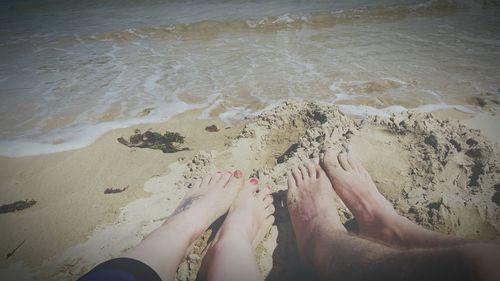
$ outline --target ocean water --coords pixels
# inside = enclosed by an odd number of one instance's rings
[[[0,156],[34,155],[84,147],[109,130],[141,123],[165,121],[174,114],[193,108],[203,108],[200,118],[219,117],[227,122],[254,115],[287,99],[323,101],[337,103],[345,113],[359,115],[376,114],[381,115],[410,109],[430,111],[442,108],[454,108],[467,112],[481,111],[470,99],[481,94],[500,95],[500,6],[497,1],[393,0],[374,1],[366,0],[314,1],[282,0],[259,1],[229,0],[194,1],[116,0],[29,0],[27,1],[0,1]]]

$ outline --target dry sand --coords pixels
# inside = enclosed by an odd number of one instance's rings
[[[242,169],[247,176],[255,176],[273,188],[276,208],[276,224],[256,249],[259,265],[268,280],[292,280],[298,277],[294,238],[284,200],[286,192],[285,172],[308,158],[321,155],[325,148],[348,150],[361,160],[385,196],[392,202],[399,213],[427,228],[464,237],[492,240],[500,240],[500,188],[497,117],[494,111],[473,117],[451,111],[442,111],[435,114],[407,113],[397,114],[389,118],[372,117],[360,120],[345,116],[335,106],[317,103],[293,103],[289,102],[245,122],[245,128],[236,127],[216,133],[204,132],[204,126],[215,122],[195,120],[196,112],[185,113],[162,125],[150,125],[155,129],[178,131],[187,136],[187,145],[193,150],[169,154],[143,149],[132,150],[116,142],[117,137],[131,135],[132,128],[110,132],[91,146],[80,150],[35,157],[0,160],[1,170],[2,203],[27,198],[34,198],[39,202],[29,210],[0,215],[2,240],[1,251],[8,252],[25,238],[26,242],[11,259],[2,261],[0,275],[13,280],[28,279],[32,276],[43,279],[56,280],[75,279],[98,263],[114,256],[135,245],[161,222],[173,209],[188,189],[189,183],[209,171]],[[197,243],[179,270],[177,280],[194,280],[210,229]],[[337,199],[341,218],[351,230],[355,230],[355,221],[343,204]],[[103,190],[110,185],[131,187],[125,193],[104,196]],[[467,119],[468,126],[481,127],[485,133],[465,126],[455,119]],[[443,120],[447,116],[453,116],[454,120]]]
[[[200,110],[194,110],[177,116],[164,124],[147,124],[130,128],[111,131],[99,139],[91,146],[77,150],[38,156],[17,158],[0,158],[0,205],[26,199],[33,199],[38,202],[31,208],[13,213],[0,214],[0,252],[4,255],[12,250],[24,240],[26,241],[9,260],[4,258],[0,259],[0,267],[4,268],[8,265],[22,262],[25,266],[40,266],[44,260],[62,253],[64,249],[87,240],[98,225],[113,223],[121,213],[120,208],[137,199],[149,196],[148,192],[144,190],[144,183],[149,179],[168,173],[168,166],[176,162],[182,163],[188,161],[203,148],[222,150],[241,129],[236,126],[227,129],[219,120],[197,120]],[[131,149],[117,142],[117,138],[130,136],[136,127],[144,131],[150,128],[160,132],[167,130],[179,132],[186,137],[185,144],[191,150],[170,154],[165,154],[158,150],[144,149]],[[109,187],[121,188],[129,186],[125,192],[105,195],[104,190]],[[222,130],[215,133],[205,132],[205,127],[214,123]]]

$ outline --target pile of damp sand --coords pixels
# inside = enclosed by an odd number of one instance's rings
[[[422,226],[439,232],[453,234],[465,237],[491,240],[500,238],[500,187],[498,163],[499,157],[496,145],[481,135],[479,131],[468,128],[456,121],[440,120],[429,114],[407,112],[394,115],[390,118],[372,117],[361,119],[353,119],[340,112],[337,107],[330,104],[287,102],[282,105],[249,120],[237,138],[228,144],[227,151],[202,151],[185,163],[177,162],[171,165],[169,174],[151,179],[145,185],[145,190],[152,193],[150,197],[137,200],[124,207],[117,222],[97,228],[87,241],[68,249],[65,253],[46,262],[35,275],[44,279],[61,280],[80,276],[98,263],[115,256],[138,243],[146,235],[161,224],[163,220],[177,205],[194,179],[212,171],[242,169],[246,176],[256,176],[263,185],[269,185],[273,191],[276,214],[275,225],[256,248],[258,263],[267,280],[296,280],[301,279],[293,232],[286,207],[286,172],[309,158],[321,157],[326,148],[349,152],[359,159],[371,175],[381,193],[393,204],[397,212]],[[219,221],[200,238],[178,270],[177,280],[195,280],[207,243],[217,228]],[[356,220],[337,197],[337,206],[342,221],[350,231],[356,231]]]
[[[499,170],[496,165],[499,159],[499,154],[494,145],[477,130],[473,130],[455,121],[440,120],[429,114],[406,112],[393,115],[389,118],[371,117],[359,120],[352,119],[340,112],[337,107],[329,104],[288,102],[270,111],[262,114],[247,124],[227,152],[217,155],[202,153],[195,157],[184,173],[186,183],[216,168],[230,168],[242,166],[250,175],[258,178],[263,185],[269,185],[274,192],[276,212],[276,225],[256,251],[261,269],[269,280],[301,280],[293,232],[286,207],[286,172],[310,158],[321,157],[326,148],[331,148],[338,151],[348,151],[361,161],[371,175],[380,191],[394,206],[398,213],[427,228],[443,233],[453,234],[465,237],[491,240],[500,238],[500,191]],[[178,280],[194,280],[207,236],[199,242],[179,271]],[[342,202],[337,198],[338,210],[342,221],[350,231],[356,231],[356,220]]]

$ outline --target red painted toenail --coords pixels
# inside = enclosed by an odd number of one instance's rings
[[[250,181],[251,184],[256,185],[259,183],[258,179],[254,178],[251,178]]]
[[[239,170],[235,170],[233,173],[234,177],[239,178],[241,178],[243,176],[243,172]]]

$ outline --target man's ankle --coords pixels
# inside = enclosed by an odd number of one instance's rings
[[[457,247],[457,251],[464,268],[468,269],[471,275],[469,280],[499,280],[500,276],[500,269],[498,266],[498,261],[500,258],[500,246],[489,243],[478,242],[474,243],[467,243]]]

